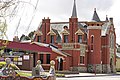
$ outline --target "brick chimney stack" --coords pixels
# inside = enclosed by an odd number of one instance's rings
[[[13,41],[18,42],[19,42],[19,40],[18,36],[14,36]]]

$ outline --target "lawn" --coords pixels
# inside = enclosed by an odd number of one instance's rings
[[[19,71],[16,71],[20,76],[29,77],[33,75],[30,73]]]

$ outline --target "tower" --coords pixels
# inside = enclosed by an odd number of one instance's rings
[[[88,71],[91,72],[96,72],[96,71],[100,73],[101,71],[102,73],[101,59],[101,29],[102,23],[101,23],[97,13],[96,10],[95,8],[93,16],[92,21],[87,23],[88,27],[87,30],[88,28],[88,42],[89,52],[88,57],[89,61],[88,59]],[[90,67],[92,67],[92,69],[89,68]]]
[[[69,22],[70,36],[70,42],[73,42],[71,43],[75,42],[75,34],[78,29],[78,20],[77,15],[76,4],[76,0],[74,0],[74,2],[72,14],[71,18],[69,18]]]

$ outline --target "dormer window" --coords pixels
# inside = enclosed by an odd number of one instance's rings
[[[54,43],[54,35],[50,35],[50,42],[53,43]]]
[[[84,32],[80,29],[78,29],[75,34],[77,38],[77,42],[80,43],[84,42],[82,40],[82,36],[84,36]]]
[[[38,30],[34,33],[35,37],[35,41],[40,42],[42,42],[42,40],[41,36],[43,35],[41,31],[39,30]]]
[[[64,35],[64,43],[68,43],[68,35]]]
[[[82,43],[82,35],[78,35],[78,43]]]
[[[41,42],[41,36],[37,36],[37,42]]]

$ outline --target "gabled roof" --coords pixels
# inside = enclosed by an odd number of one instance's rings
[[[92,20],[98,22],[100,22],[100,19],[96,11],[96,9],[95,7],[93,16]]]
[[[56,35],[56,34],[53,30],[52,28],[49,33],[48,31],[48,34],[46,35]]]
[[[82,35],[85,33],[80,29],[79,28],[75,34]]]
[[[70,34],[68,30],[64,29],[61,33],[62,34],[69,35]]]
[[[61,51],[52,45],[43,43],[33,42],[33,43],[41,46],[50,47],[52,51],[53,52],[66,57],[68,56],[72,56],[68,54],[62,51]]]
[[[43,35],[42,30],[41,32],[38,28],[37,32],[36,30],[34,34],[37,35],[35,34],[39,35]]]
[[[76,7],[76,0],[74,0],[73,11],[72,12],[72,16],[70,17],[74,18],[77,18],[77,14]]]
[[[106,33],[107,35],[110,27],[110,23],[108,22],[107,22],[103,24],[101,28],[102,28],[101,32],[101,36],[106,36]]]
[[[56,42],[61,42],[61,37],[58,31],[57,30],[52,28],[52,30],[56,33],[57,39],[56,37]]]

